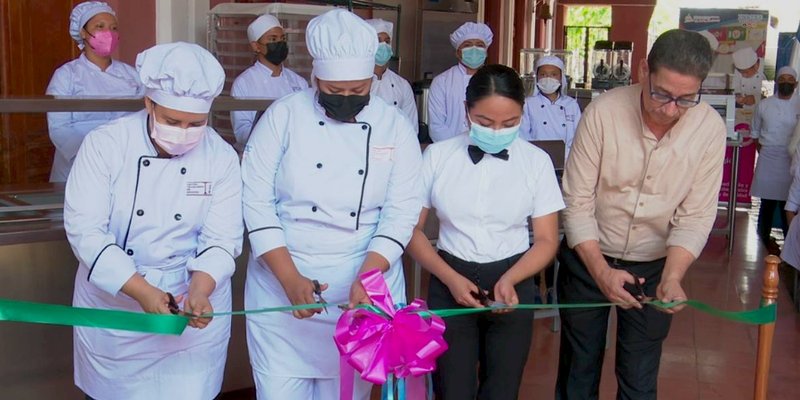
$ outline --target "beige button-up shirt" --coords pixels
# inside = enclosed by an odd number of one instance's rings
[[[631,261],[649,261],[664,257],[669,246],[680,246],[697,257],[704,247],[715,219],[725,154],[726,138],[725,126],[719,114],[708,104],[702,103],[688,110],[659,142],[643,121],[641,107],[641,86],[635,85],[613,90],[595,99],[587,108],[579,124],[563,178],[564,197],[567,207],[563,212],[564,228],[570,248],[589,240],[597,240],[604,255]]]

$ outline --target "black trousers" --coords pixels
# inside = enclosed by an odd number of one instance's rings
[[[437,368],[433,376],[437,400],[516,400],[532,338],[533,328],[533,312],[518,310],[507,314],[484,313],[447,318],[444,336],[450,348],[437,360]],[[491,291],[498,280],[520,258],[521,254],[500,261],[482,264],[464,261],[440,250],[439,255],[456,271],[471,280],[482,289]],[[462,308],[452,296],[447,286],[434,276],[430,278],[428,302],[431,309]],[[533,280],[529,278],[515,286],[520,303],[533,303],[535,293]]]
[[[662,344],[669,331],[671,316],[646,305],[642,310],[635,309],[625,310],[618,308],[616,359],[615,371],[618,383],[617,400],[656,400],[658,371],[662,349]],[[560,311],[562,325],[558,374],[556,386],[556,400],[581,400],[598,399],[599,387],[606,341],[609,307],[585,309],[564,309]],[[560,303],[608,302],[577,255],[563,240],[559,252],[560,267],[557,281]],[[641,263],[608,260],[611,267],[625,270],[645,279],[644,290],[647,296],[653,296],[660,281],[665,259]]]
[[[781,228],[785,237],[788,230],[788,223],[784,208],[786,203],[785,201],[761,199],[761,202],[757,224],[759,237],[765,245],[769,242],[774,219],[774,215],[777,210],[780,214]]]

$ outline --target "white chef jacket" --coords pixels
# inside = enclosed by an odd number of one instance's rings
[[[241,177],[236,152],[210,127],[199,146],[179,157],[159,158],[147,132],[147,112],[143,110],[96,129],[85,138],[66,185],[64,216],[67,237],[78,260],[73,305],[80,307],[141,311],[140,304],[119,290],[133,274],[139,273],[152,285],[177,296],[186,294],[194,271],[205,271],[216,281],[216,288],[210,298],[214,311],[229,311],[231,307],[230,278],[234,271],[234,258],[241,253],[243,229],[241,209]],[[75,382],[85,393],[97,399],[152,399],[175,398],[212,399],[220,392],[230,332],[230,317],[217,317],[203,330],[189,328],[179,337],[103,329],[76,327],[74,331]]]
[[[393,71],[387,68],[384,73],[381,79],[374,75],[370,92],[371,96],[377,96],[383,99],[387,104],[392,105],[400,109],[402,115],[406,116],[409,120],[415,133],[418,132],[418,112],[414,95],[411,85],[403,78]]]
[[[752,109],[761,101],[762,91],[762,83],[766,78],[763,72],[764,61],[761,60],[759,71],[749,78],[744,78],[738,70],[734,70],[734,79],[732,87],[735,95],[753,95],[755,99],[755,105],[752,106],[748,105],[744,105],[743,108],[748,109]]]
[[[423,199],[425,208],[434,208],[440,223],[437,247],[465,261],[484,263],[498,261],[526,251],[530,247],[527,220],[528,216],[535,218],[559,211],[565,207],[550,156],[542,150],[520,139],[515,140],[508,148],[509,160],[503,160],[487,154],[476,165],[472,162],[467,149],[471,142],[468,135],[459,136],[428,146],[424,154],[422,172]]]
[[[793,161],[791,165],[790,174],[792,178],[785,206],[785,210],[795,212],[800,212],[800,159],[800,146],[798,146]]]
[[[533,96],[526,98],[522,123],[519,136],[526,141],[541,140],[562,140],[565,144],[565,160],[567,159],[581,115],[580,107],[575,99],[562,94],[553,102],[538,90]]]
[[[104,72],[82,54],[77,58],[64,64],[55,71],[46,90],[46,95],[82,97],[101,96],[118,98],[123,97],[143,97],[144,89],[134,68],[115,59]],[[49,135],[52,142],[56,148],[50,178],[50,182],[65,182],[83,139],[90,131],[98,126],[130,113],[126,112],[49,112],[47,116]]]
[[[428,101],[429,133],[431,138],[434,142],[441,141],[462,134],[468,130],[466,111],[465,112],[466,89],[471,78],[464,66],[459,63],[434,78],[431,84]]]
[[[350,289],[368,251],[376,252],[389,261],[391,267],[384,275],[395,302],[404,302],[405,292],[401,256],[416,224],[422,206],[418,179],[421,160],[419,144],[407,119],[396,108],[375,97],[356,117],[357,123],[342,123],[328,118],[317,100],[315,89],[309,89],[280,99],[274,103],[257,123],[243,154],[243,196],[245,220],[252,249],[245,288],[245,306],[250,309],[291,304],[275,275],[258,257],[273,249],[286,246],[301,275],[330,285],[323,298],[332,305],[348,302]],[[335,378],[339,376],[339,356],[332,339],[336,321],[342,312],[335,307],[328,307],[328,312],[303,320],[297,320],[289,313],[247,316],[247,333],[251,364],[258,374],[303,378]]]
[[[751,195],[765,199],[778,200],[782,201],[786,199],[791,181],[790,169],[791,157],[787,150],[800,114],[800,98],[796,95],[786,100],[773,96],[760,102],[755,109],[751,133],[751,138],[758,139],[761,146],[751,189]]]
[[[308,82],[301,76],[287,68],[283,67],[280,75],[276,77],[272,76],[272,71],[266,66],[257,60],[253,65],[244,71],[235,79],[231,89],[231,96],[239,98],[255,98],[278,99],[286,95],[309,88]],[[231,111],[231,117],[237,144],[243,146],[248,141],[258,111]]]
[[[785,241],[780,257],[786,262],[800,271],[800,217],[795,217],[792,221],[786,236]],[[785,207],[785,211],[800,212],[800,162],[794,162],[792,170],[792,181]],[[795,158],[800,157],[800,146],[797,151]]]

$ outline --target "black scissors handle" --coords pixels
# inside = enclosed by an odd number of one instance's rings
[[[632,272],[628,271],[628,272],[633,278],[635,283],[631,284],[625,283],[624,287],[637,301],[642,302],[650,300],[650,297],[647,296],[641,283],[641,277]]]
[[[479,288],[479,291],[476,293],[471,291],[471,295],[477,300],[485,307],[491,307],[494,302],[493,298],[493,294],[489,291],[484,290]]]
[[[323,309],[327,314],[327,303],[322,296],[321,284],[316,279],[311,281],[314,286],[313,292],[317,297],[317,303],[321,304],[323,305]]]
[[[178,305],[173,295],[169,292],[167,292],[168,300],[168,307],[171,313],[176,315],[180,313],[180,310]]]

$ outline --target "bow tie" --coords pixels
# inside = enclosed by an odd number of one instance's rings
[[[473,145],[468,145],[468,152],[473,164],[476,164],[483,159],[484,155],[488,154],[477,146]],[[507,149],[505,149],[497,153],[491,154],[493,153],[487,153],[497,158],[504,160],[509,160],[509,155]]]

